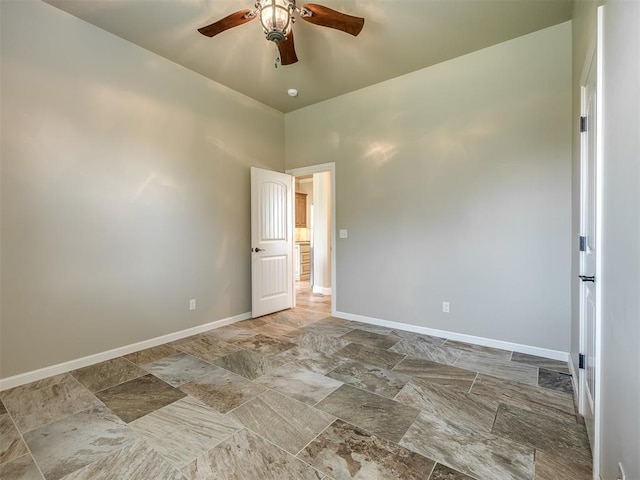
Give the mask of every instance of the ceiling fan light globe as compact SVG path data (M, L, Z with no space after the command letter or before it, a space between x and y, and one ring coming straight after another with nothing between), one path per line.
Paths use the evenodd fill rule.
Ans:
M259 0L260 15L260 21L263 27L267 39L276 43L283 41L291 29L293 9L289 0Z

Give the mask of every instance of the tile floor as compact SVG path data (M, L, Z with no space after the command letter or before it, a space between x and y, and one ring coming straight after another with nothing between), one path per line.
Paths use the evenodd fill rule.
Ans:
M330 299L299 288L297 309L246 321L15 388L0 393L0 479L30 479L141 479L245 479L302 480L306 479L533 480L591 479L591 457L586 431L575 415L571 380L565 363L330 317Z

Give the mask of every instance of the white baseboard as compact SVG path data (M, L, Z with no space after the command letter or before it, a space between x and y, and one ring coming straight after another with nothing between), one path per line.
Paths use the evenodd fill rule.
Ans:
M312 293L315 293L325 295L331 295L332 290L330 287L326 287L318 286L314 285L312 288Z
M66 372L81 368L128 354L167 343L210 330L251 318L251 312L245 313L193 327L121 347L50 366L6 378L0 379L0 391L4 390Z
M556 360L568 362L570 353L554 350L504 341L441 330L409 324L380 319L349 313L336 311L333 316L344 319L418 333L479 345L533 355Z

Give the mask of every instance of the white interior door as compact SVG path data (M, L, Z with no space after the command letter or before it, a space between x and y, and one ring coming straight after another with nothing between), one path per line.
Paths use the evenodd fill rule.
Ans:
M583 123L581 145L582 158L581 169L581 231L580 276L581 280L580 295L581 337L582 369L580 373L580 410L585 420L593 453L597 452L596 442L598 437L596 430L597 395L598 337L598 308L597 283L599 279L597 275L597 257L599 237L598 233L597 202L597 174L599 145L598 62L597 49L588 61L582 87L582 111Z
M257 317L292 307L293 301L293 177L286 174L251 167L251 236L252 274L252 317Z

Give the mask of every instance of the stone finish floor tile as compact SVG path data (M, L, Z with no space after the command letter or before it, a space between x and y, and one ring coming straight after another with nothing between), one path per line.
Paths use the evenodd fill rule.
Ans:
M535 480L592 480L593 477L591 465L582 465L570 462L559 456L540 450L536 450L535 455Z
M181 473L158 453L151 448L143 441L139 440L126 447L116 451L99 460L84 467L64 477L62 480L185 480Z
M377 325L354 321L349 321L346 325L351 327L351 328L378 334L385 335L390 334L394 329L390 328Z
M430 344L433 346L441 346L445 343L446 339L441 337L437 337L419 333L407 331L399 330L392 331L397 335L406 340L414 341L420 343L425 343Z
M313 405L329 394L340 386L342 382L336 380L310 371L302 367L292 364L286 364L255 380L255 382L269 388L308 404Z
M452 423L460 424L476 431L490 433L496 414L499 405L497 401L480 396L457 391L445 385L425 381L419 378L414 378L396 395L395 400L443 418Z
M428 480L474 480L473 478L446 466L442 464L438 463L435 467Z
M340 337L348 333L353 330L352 328L340 325L317 322L303 327L303 330L307 333L318 333L324 335L335 337Z
M538 375L538 368L532 366L495 358L474 352L462 351L454 365L457 367L466 369L489 375L530 385L537 385Z
M443 346L435 346L431 341L419 340L409 340L403 339L391 348L390 351L406 355L410 357L422 359L445 364L453 365L460 355L460 351Z
M392 369L406 357L402 354L385 350L370 346L354 343L350 343L350 344L335 353L335 354L352 360L359 361L384 368L388 369Z
M401 337L392 332L385 335L363 330L355 329L344 335L341 338L348 341L383 349L388 349L400 341Z
M181 471L188 480L238 480L242 479L279 480L321 480L323 475L311 467L290 454L254 434L243 429L208 452L201 455Z
M209 335L203 335L201 337L188 342L179 343L175 348L183 352L208 363L212 363L216 359L234 352L240 350L240 347L235 346L232 344L221 341ZM169 357L158 361L168 361L174 357Z
M534 453L533 449L488 433L479 433L451 423L444 419L422 411L401 440L399 444L475 478L497 480L530 480L534 473Z
M547 452L550 428L562 431L554 441L570 441L575 432L580 439L584 428L575 412L573 394L557 390L569 377L567 363L518 353L510 354L436 337L330 317L330 297L309 294L309 283L297 284L298 308L226 326L121 357L115 364L128 360L139 367L187 352L211 365L211 370L176 388L149 374L119 383L118 368L90 367L89 381L105 382L106 388L88 383L95 395L68 373L0 393L8 403L6 408L0 399L0 422L4 413L24 435L25 441L41 442L35 453L58 466L49 477L70 473L63 480L180 480L177 470L190 479L295 480L357 478L415 478L434 480L533 479L535 449L535 480L580 480L591 477L586 452L561 446L561 455ZM0 424L0 479L43 480L40 469L29 453L21 455L14 442L16 432ZM302 369L323 379L353 382L338 388L312 407L291 397L296 384L300 394L310 387L295 376L316 379ZM226 348L239 349L235 344L260 335L294 346L271 357L246 349L229 352ZM153 432L176 464L170 462L113 414ZM538 372L532 385L478 373L478 361L484 371L520 372L522 368ZM272 375L272 379L293 391L283 394L252 381L286 364L294 378ZM210 449L224 434L214 437L198 429L215 424L216 419L236 425L222 441ZM412 378L392 400L366 390L391 395L397 387L395 374ZM504 403L494 434L487 430L492 407ZM104 416L86 414L97 409L117 423L110 429ZM470 369L451 365L460 357L469 362ZM419 462L425 461L436 465L431 471ZM325 470L328 475L309 466L305 461ZM101 397L112 411L103 407L96 396ZM188 432L161 435L172 429ZM312 387L309 402L318 394ZM88 417L86 422L76 420L84 414ZM389 339L399 340L389 348ZM509 438L520 438L524 445Z
M340 338L315 332L308 332L292 340L300 347L320 351L328 355L332 355L343 348L350 344L349 342Z
M402 373L412 377L433 383L444 385L451 389L461 392L468 393L478 373L444 364L422 359L407 357L398 364L392 371Z
M258 397L232 411L228 415L241 423L246 427L294 455L298 452L323 430L335 420L333 416L283 395L268 390Z
M151 363L158 360L178 354L180 352L172 347L166 344L165 344L139 351L124 356L124 358L140 366L141 365Z
M330 304L325 312L321 311L298 308L282 311L270 316L269 324L270 322L298 328L302 328L310 324L326 318L330 309Z
M8 462L0 465L0 478L4 480L43 480L43 477L32 458L31 455L24 455Z
M541 413L547 415L553 415L562 420L569 418L575 419L575 412L573 399L571 395L539 387L501 379L485 375L479 375L471 388L470 393L487 397L508 405Z
M12 417L18 430L23 433L55 421L68 415L85 410L100 403L94 395L70 375L65 373L0 392L0 397L6 408Z
M324 375L349 360L345 358L333 355L328 355L320 351L315 350L303 347L297 346L278 355L277 358L287 363L292 363L313 372Z
M538 367L565 373L570 373L569 367L567 362L549 359L542 357L521 353L517 352L513 352L511 360L515 362L522 363Z
M96 394L101 401L123 420L128 423L152 412L184 397L186 394L150 374L101 391Z
M572 377L571 375L543 368L539 368L538 381L538 386L562 392L570 394L574 394L573 388Z
M253 329L259 326L264 325L267 323L264 319L260 318L255 318L257 319L250 319L235 323L234 326L238 328L247 329Z
M316 405L316 407L347 422L392 441L398 442L417 417L419 410L409 406L347 385L343 385Z
M360 429L340 420L336 420L298 454L298 457L336 480L356 479L367 480L384 480L391 479L424 480L435 466L433 461L394 443Z
M147 372L140 368L135 364L124 358L120 357L72 371L69 373L90 391L95 392L147 374Z
M136 432L154 449L178 468L182 467L194 460L198 455L206 452L216 445L232 435L242 427L230 418L190 397L185 397L130 423L129 426Z
M251 380L255 379L286 363L284 361L273 357L268 357L257 352L245 350L242 350L220 358L212 362L216 365L226 369Z
M209 363L185 353L180 354L162 359L142 366L145 370L171 385L177 387L212 371L216 368Z
M557 418L505 405L500 405L493 428L493 433L539 450L558 455L568 461L584 465L591 465L592 457L585 426L570 421L560 422Z
M350 361L334 369L327 376L347 384L388 398L392 398L411 380L410 376L380 367L360 362Z
M228 343L232 343L249 338L258 334L259 332L248 329L239 328L232 325L222 327L218 328L205 332L207 336L210 336L224 342Z
M265 387L257 384L241 376L221 368L215 368L217 369L199 378L181 386L180 390L196 398L205 404L210 406L220 412L225 413L252 399L264 391Z
M329 315L313 323L316 325L332 325L344 327L351 329L356 328L351 326L354 322L336 317L331 316Z
M9 414L5 413L5 414L0 415L0 464L2 464L17 458L26 454L29 454L27 448L13 422Z
M293 326L276 323L269 323L262 326L257 327L255 330L260 334L276 338L281 340L288 341L305 333L305 331L299 328Z
M103 458L110 453L133 443L137 438L124 422L114 415L105 406L98 406L85 411L68 416L62 419L26 433L24 438L36 462L47 480L57 480L87 465Z
M276 355L296 346L295 344L284 340L261 334L249 338L235 343L236 345L244 349L251 350L262 354L268 356Z
M510 351L480 345L470 344L465 342L450 340L446 340L444 346L458 350L479 354L498 359L506 360L510 360L512 352Z

